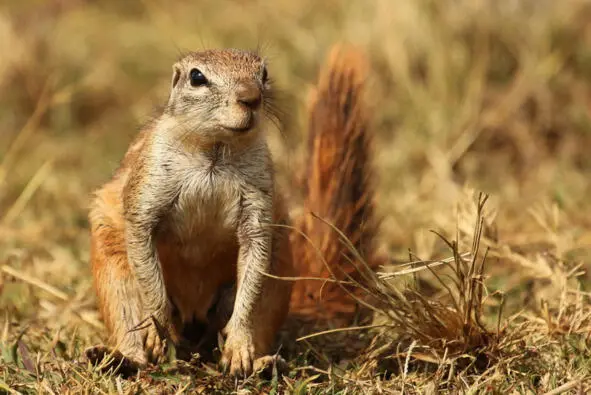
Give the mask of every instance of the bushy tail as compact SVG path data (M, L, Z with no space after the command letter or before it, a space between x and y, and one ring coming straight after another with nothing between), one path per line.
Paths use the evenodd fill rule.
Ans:
M372 137L369 127L368 112L364 105L363 92L367 69L364 56L354 49L338 45L333 48L320 74L318 85L312 94L309 109L308 164L302 179L304 194L304 214L295 219L295 227L306 236L293 232L292 241L294 261L300 277L338 278L344 280L354 279L363 282L363 277L356 268L363 265L344 243L341 236L329 224L341 231L370 268L375 268L381 263L376 251L376 240L378 225L374 212L374 175L370 166ZM292 313L317 319L348 319L356 310L357 303L347 292L353 292L357 296L364 296L354 287L346 287L347 291L338 283L310 280L298 280L294 285L290 309Z

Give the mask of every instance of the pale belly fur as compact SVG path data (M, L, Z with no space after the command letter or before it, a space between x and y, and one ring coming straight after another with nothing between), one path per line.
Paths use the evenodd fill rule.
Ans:
M224 285L235 281L238 246L236 233L239 209L239 194L230 181L221 176L211 177L207 181L194 179L183 188L176 203L158 231L157 236L158 251L163 270L168 296L179 311L183 322L188 322L193 320L206 321L207 312L213 301L219 288Z

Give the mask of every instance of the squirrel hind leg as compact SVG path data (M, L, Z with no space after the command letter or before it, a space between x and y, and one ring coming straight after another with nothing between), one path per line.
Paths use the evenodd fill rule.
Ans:
M288 315L291 294L293 283L289 280L283 280L278 278L295 276L295 272L291 247L287 228L276 228L274 231L273 250L272 250L270 274L276 278L267 277L262 288L261 303L259 303L255 309L254 316L254 322L259 323L255 328L254 334L255 342L258 351L256 358L264 357L270 350L273 344L276 339L276 335L284 324ZM281 218L277 223L283 223L284 218Z
M143 345L142 330L134 330L141 321L141 304L140 295L127 261L127 257L123 245L119 251L106 251L106 249L117 249L116 244L106 242L105 238L109 237L108 232L113 232L113 228L105 227L98 230L93 240L92 253L92 268L95 288L97 293L99 309L110 334L110 343L125 357L139 366L145 366L147 360Z

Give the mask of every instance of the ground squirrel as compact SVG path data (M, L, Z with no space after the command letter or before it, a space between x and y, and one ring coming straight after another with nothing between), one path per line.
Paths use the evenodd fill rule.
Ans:
M203 346L211 347L210 338L220 331L226 335L221 361L233 374L246 375L251 373L255 361L270 352L275 335L289 313L315 316L319 312L350 312L351 303L342 289L334 288L332 303L319 308L317 283L282 281L267 275L283 277L312 275L327 276L327 270L301 236L290 234L287 226L290 222L283 200L274 183L273 164L265 137L265 121L272 92L265 61L255 52L226 49L191 52L174 64L169 101L162 114L139 133L112 179L96 192L89 217L91 226L91 263L100 312L111 335L111 341L125 358L140 367L164 359L168 339L176 343L188 338ZM371 251L375 233L372 206L372 194L367 166L370 139L360 97L364 73L362 57L356 51L343 51L337 48L333 52L312 101L309 139L312 158L303 188L307 191L306 207L342 229L361 251ZM295 221L320 247L330 265L342 265L342 244L331 233L329 228L315 224L305 215Z

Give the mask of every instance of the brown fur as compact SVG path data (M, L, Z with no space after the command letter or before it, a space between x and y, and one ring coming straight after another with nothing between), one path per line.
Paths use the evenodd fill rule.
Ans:
M112 179L97 191L90 214L92 244L91 257L94 281L101 313L111 336L111 341L125 357L141 366L164 359L168 339L178 344L189 338L210 349L218 330L228 335L221 360L235 374L249 374L257 359L267 354L290 308L294 313L318 315L318 282L297 282L293 293L291 283L264 276L263 271L275 276L328 276L312 249L298 237L289 238L287 228L259 226L269 223L289 225L286 206L273 184L273 167L257 115L259 106L265 111L271 88L261 76L264 63L256 54L233 50L191 52L174 65L169 103L162 116L140 133L129 149ZM335 51L320 80L317 95L310 112L310 163L308 167L306 208L333 223L345 232L373 266L377 261L371 256L376 228L371 200L373 193L368 178L369 139L366 118L360 96L364 71L359 53ZM344 267L343 250L333 232L306 217L299 219L298 224L320 247L325 258L333 268ZM351 312L353 304L339 288L328 286L325 316ZM207 87L190 83L191 71L198 67L209 78Z
M363 279L355 265L361 267L348 248L344 246L340 236L327 225L324 220L338 229L345 235L371 268L375 268L383 262L376 249L378 223L374 213L374 174L371 169L372 136L369 130L369 120L363 99L365 78L368 74L363 55L354 49L336 46L329 55L328 60L320 75L317 87L312 93L309 104L308 147L309 161L304 175L300 177L303 181L305 214L296 219L296 228L308 237L308 241L298 233L292 234L292 246L296 260L296 269L300 276L329 278L333 275L340 279L345 279L349 276L359 282ZM350 319L358 304L337 284L310 280L296 282L292 293L290 311L294 314L315 319ZM350 292L359 297L358 289L351 288Z

